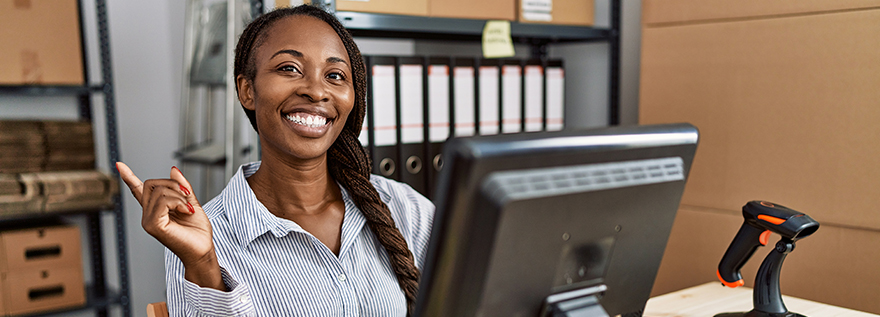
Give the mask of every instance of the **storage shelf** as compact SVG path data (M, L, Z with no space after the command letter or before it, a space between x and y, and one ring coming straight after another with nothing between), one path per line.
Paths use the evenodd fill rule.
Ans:
M119 293L115 291L109 291L103 296L99 296L95 291L94 287L90 286L86 286L86 301L85 305L81 306L58 309L54 310L37 312L32 314L20 315L15 315L16 317L57 316L62 314L66 315L71 313L95 310L103 309L107 309L113 306L121 303L123 299Z
M343 11L337 11L337 16L345 27L356 37L406 38L460 40L472 41L481 39L483 28L486 21L482 20L412 16L367 13ZM538 24L511 22L511 35L516 42L577 42L606 41L611 39L611 29L577 26Z
M0 85L0 94L13 94L37 96L47 96L83 95L95 92L99 92L103 91L104 86L102 85L85 86L69 85Z
M53 212L25 212L13 214L6 214L0 215L0 224L6 226L15 227L17 223L28 223L48 218L81 215L102 212L106 212L110 213L115 212L111 209L87 208L89 209L77 209Z
M45 213L21 213L0 215L0 228L11 228L21 225L41 225L54 224L68 215L85 218L88 244L82 245L83 249L88 250L91 266L85 269L91 271L92 285L86 288L87 303L83 306L33 314L25 316L47 316L60 313L93 311L97 316L106 316L108 308L119 307L123 316L131 316L131 307L128 271L128 257L125 228L125 215L120 197L117 193L112 211L93 208ZM96 122L93 116L93 97L100 95L104 106L102 112L105 129L108 161L111 166L120 159L116 118L116 110L112 70L106 0L94 0L96 35L100 60L100 72L98 77L89 76L88 32L83 17L83 0L78 0L77 4L79 12L84 85L0 85L0 94L5 95L33 97L46 96L71 96L76 97L79 110L79 120ZM99 291L108 289L105 266L107 262L118 265L118 278L119 288L113 292L98 295ZM103 233L106 227L102 223L102 218L108 212L113 215L114 235L105 239ZM112 244L116 252L115 258L108 261L104 254L105 243ZM112 171L114 177L118 177L118 172Z

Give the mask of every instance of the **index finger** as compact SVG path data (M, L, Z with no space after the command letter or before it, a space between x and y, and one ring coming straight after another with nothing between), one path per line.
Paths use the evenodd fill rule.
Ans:
M116 166L122 179L130 189L133 195L140 204L143 205L141 200L143 193L143 183L132 171L127 165L121 162L117 162Z

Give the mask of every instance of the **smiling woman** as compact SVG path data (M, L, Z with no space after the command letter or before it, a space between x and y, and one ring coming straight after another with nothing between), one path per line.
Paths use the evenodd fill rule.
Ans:
M180 171L173 167L170 179L150 179L142 183L124 163L117 164L121 176L143 207L142 223L145 230L166 246L166 272L168 309L172 316L405 316L412 308L435 209L430 202L407 185L370 174L370 161L357 139L365 116L365 69L360 53L347 30L331 15L310 5L276 10L256 19L245 29L236 48L235 79L240 102L260 137L262 161L243 165L218 197L201 206Z

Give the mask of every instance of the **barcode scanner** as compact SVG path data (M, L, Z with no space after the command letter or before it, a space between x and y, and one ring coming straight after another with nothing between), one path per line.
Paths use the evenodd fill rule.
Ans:
M778 204L765 201L750 201L742 209L744 221L720 262L717 274L723 285L734 288L744 284L740 271L743 266L755 252L758 248L767 244L771 233L776 233L783 236L761 264L756 279L753 297L754 308L751 312L717 314L716 317L734 317L738 316L761 317L786 317L803 316L796 313L789 312L782 301L779 283L779 278L782 264L785 258L795 247L794 242L811 235L819 228L819 223L805 214Z

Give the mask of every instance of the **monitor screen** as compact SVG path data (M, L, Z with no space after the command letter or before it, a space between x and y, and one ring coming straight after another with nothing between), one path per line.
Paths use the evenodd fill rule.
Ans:
M698 134L696 128L688 124L667 125L605 128L592 130L530 133L451 139L444 148L445 165L438 181L435 202L437 209L416 308L416 316L554 316L562 310L582 308L586 316L594 316L590 309L600 308L610 316L639 313L648 301L696 149Z

